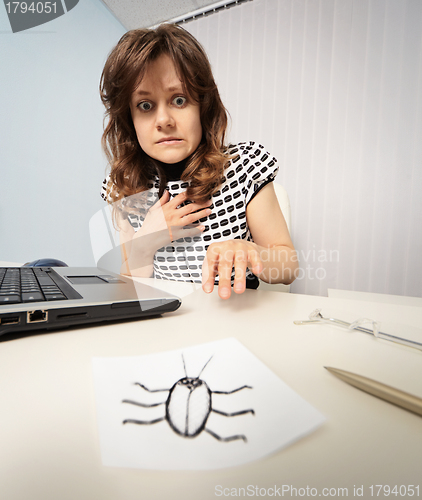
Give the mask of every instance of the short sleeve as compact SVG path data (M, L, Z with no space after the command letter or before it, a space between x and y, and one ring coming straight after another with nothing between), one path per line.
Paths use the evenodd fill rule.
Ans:
M246 176L243 183L246 206L260 190L268 183L274 181L279 169L277 159L272 155L260 144L253 142L247 143L242 143L238 145L238 153L240 156L239 161L242 166L242 176Z
M110 194L110 174L103 181L100 194L104 201L113 206L113 210L115 210L119 213L119 217L128 221L137 232L142 225L148 212L151 208L158 200L158 189L151 188L134 194L113 200L112 196Z
M100 194L104 201L111 203L112 201L107 191L108 186L110 179L110 175L108 175L103 181L100 192Z

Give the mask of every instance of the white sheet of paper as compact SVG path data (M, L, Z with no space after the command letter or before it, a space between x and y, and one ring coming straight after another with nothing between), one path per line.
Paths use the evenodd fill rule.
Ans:
M236 339L231 338L188 348L180 350L136 357L93 358L93 367L99 435L103 465L121 467L171 470L218 469L244 464L264 457L310 433L323 423L324 417L290 388ZM205 382L211 391L229 392L246 385L251 387L228 394L211 394L211 411L205 409L203 400L196 388L191 394L189 415L192 419L195 412L201 415L209 414L205 427L196 437L187 437L179 434L171 427L169 420L176 419L174 408L185 418L186 412L186 402L176 403L167 418L152 424L122 423L126 420L149 422L166 416L166 404L150 407L143 407L121 401L128 400L144 404L165 403L169 397L170 389L185 376L197 378ZM223 442L204 430L206 429L223 438L240 435L246 438ZM232 416L225 416L214 411L232 413L251 409L255 412ZM149 392L134 383L140 383L150 390L169 389L165 392Z

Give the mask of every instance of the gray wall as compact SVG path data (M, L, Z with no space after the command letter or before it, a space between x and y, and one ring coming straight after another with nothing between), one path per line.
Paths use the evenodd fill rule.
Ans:
M99 0L81 0L76 7L60 18L27 31L12 34L4 7L0 7L0 41L1 67L0 90L0 171L0 260L22 262L50 256L63 260L70 265L94 265L89 236L89 219L102 205L99 190L105 172L106 162L100 147L102 128L103 108L99 98L98 87L101 71L108 53L125 30Z
M300 258L302 273L291 288L294 292L325 295L328 288L335 288L415 296L422 296L422 198L419 193L422 184L422 2L417 0L255 0L215 15L186 24L186 28L201 41L209 54L224 102L232 117L231 140L253 140L261 142L280 162L280 173L275 181L283 184L289 194L292 208L292 236Z

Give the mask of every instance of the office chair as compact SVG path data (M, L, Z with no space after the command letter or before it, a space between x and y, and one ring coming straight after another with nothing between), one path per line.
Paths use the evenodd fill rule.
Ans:
M289 198L287 192L283 186L274 181L273 183L276 194L279 204L287 225L288 229L290 233L291 221L291 212ZM285 292L285 293L290 291L290 285L278 284L269 284L261 280L259 286L259 290L272 291Z

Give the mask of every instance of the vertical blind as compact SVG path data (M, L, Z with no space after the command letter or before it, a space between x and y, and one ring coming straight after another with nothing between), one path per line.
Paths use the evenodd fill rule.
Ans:
M422 198L419 193L422 187L422 2L417 0L255 0L229 10L188 23L184 27L200 40L208 53L221 94L232 121L229 137L231 141L259 141L279 160L280 171L276 179L289 193L292 210L292 237L298 252L301 271L291 290L298 293L326 295L327 287L422 297Z

